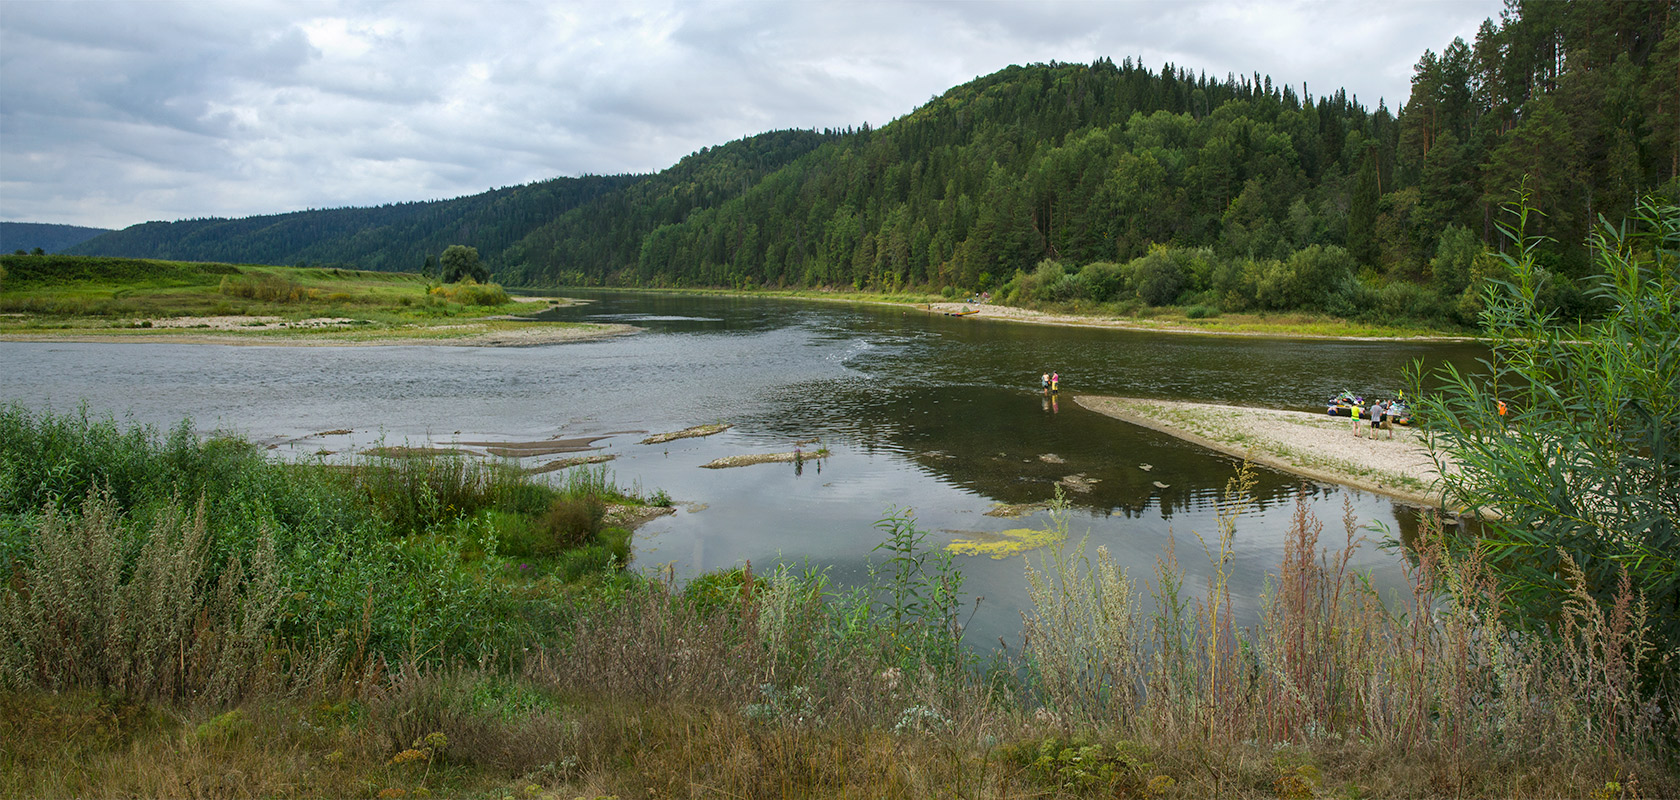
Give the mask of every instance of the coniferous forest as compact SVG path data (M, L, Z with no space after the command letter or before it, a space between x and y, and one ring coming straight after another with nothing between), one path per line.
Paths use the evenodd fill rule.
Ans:
M1527 232L1551 238L1540 258L1550 276L1543 300L1566 317L1592 316L1595 302L1578 288L1592 268L1583 241L1598 219L1619 220L1644 194L1680 195L1680 2L1511 2L1498 20L1419 58L1405 106L1369 108L1340 89L1324 91L1255 74L1217 77L1168 63L1158 71L1130 59L1012 66L950 90L880 129L770 132L696 152L658 175L563 178L446 201L138 225L71 248L77 254L421 270L450 243L475 246L501 283L530 286L584 285L849 288L989 291L1007 302L1196 305L1227 311L1306 310L1353 318L1471 324L1480 309L1481 286L1502 268L1486 251L1504 247L1505 205L1522 189L1541 213Z

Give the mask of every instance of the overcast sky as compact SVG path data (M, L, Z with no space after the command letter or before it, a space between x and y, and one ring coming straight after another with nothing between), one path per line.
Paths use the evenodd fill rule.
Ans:
M240 2L101 2L0 0L0 219L118 228L141 222L447 198L559 176L659 171L697 149L773 129L883 125L956 85L1012 64L1133 57L1155 70L1167 61L1215 76L1260 73L1321 95L1342 86L1372 109L1381 97L1393 111L1405 103L1412 66L1427 47L1438 52L1457 35L1471 41L1481 20L1499 14L1500 0L1267 0L1263 2L677 2L383 2L379 0Z

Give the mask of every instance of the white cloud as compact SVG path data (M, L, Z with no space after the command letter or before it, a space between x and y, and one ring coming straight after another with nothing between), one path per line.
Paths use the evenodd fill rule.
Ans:
M1437 50L1500 11L1500 0L1389 3L1306 0L1267 2L1058 2L782 3L753 0L445 4L347 0L312 2L48 2L8 0L0 4L0 218L119 227L145 220L252 214L449 197L561 175L658 171L694 150L771 129L882 125L955 85L1015 63L1135 57L1153 69L1169 62L1214 76L1260 74L1322 94L1343 86L1372 107L1380 95L1392 110L1404 102L1412 65L1426 48Z

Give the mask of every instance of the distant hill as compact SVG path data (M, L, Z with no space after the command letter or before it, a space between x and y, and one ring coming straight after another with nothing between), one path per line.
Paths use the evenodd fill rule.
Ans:
M48 254L56 253L97 236L112 231L108 229L58 224L15 222L0 221L0 253L10 253L20 250L31 252L38 247Z
M304 211L235 219L214 218L144 223L90 239L69 251L73 254L189 261L291 265L303 264L353 267L384 271L421 271L428 256L437 256L451 243L475 246L482 252L500 252L535 228L579 205L645 180L646 176L622 175L556 179L447 200Z

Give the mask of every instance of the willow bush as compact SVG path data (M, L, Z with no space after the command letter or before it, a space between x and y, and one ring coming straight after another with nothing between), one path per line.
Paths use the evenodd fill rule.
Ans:
M1569 562L1577 563L1588 593L1608 607L1624 577L1647 604L1659 654L1680 648L1680 528L1680 327L1674 316L1680 300L1680 206L1651 199L1639 203L1632 218L1618 226L1602 223L1589 242L1600 273L1589 293L1609 309L1602 319L1574 327L1561 324L1542 299L1556 278L1536 261L1542 238L1526 233L1538 217L1525 190L1509 208L1517 222L1505 231L1513 246L1501 258L1510 278L1490 281L1483 298L1482 330L1493 351L1480 374L1468 375L1446 365L1433 376L1443 389L1420 396L1418 407L1438 462L1450 455L1459 469L1442 471L1447 500L1486 517L1481 538L1513 618L1529 626L1559 624L1571 595Z

